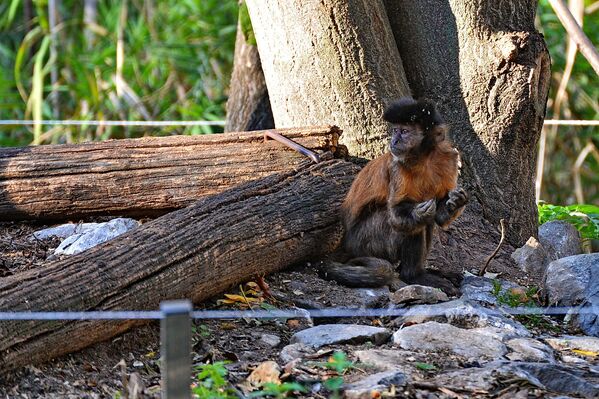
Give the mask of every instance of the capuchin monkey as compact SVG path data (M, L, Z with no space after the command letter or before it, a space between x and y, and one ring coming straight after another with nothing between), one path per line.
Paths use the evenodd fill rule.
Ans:
M369 162L356 177L342 205L341 212L345 232L340 246L323 265L324 276L346 286L383 286L391 283L394 278L394 271L399 270L401 279L408 284L420 284L439 288L451 295L458 294L459 274L446 274L447 278L440 273L424 270L435 224L445 228L461 214L468 200L468 195L465 190L457 186L459 154L447 137L447 127L431 102L426 100L416 101L410 98L403 98L388 107L384 113L384 119L391 124L389 152Z

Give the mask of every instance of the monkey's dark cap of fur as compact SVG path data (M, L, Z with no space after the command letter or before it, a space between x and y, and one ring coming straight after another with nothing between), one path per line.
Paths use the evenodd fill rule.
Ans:
M418 101L408 97L404 97L390 104L384 113L383 118L390 123L399 124L418 124L425 130L429 130L436 126L444 123L444 122L439 113L436 111L435 106L431 101L425 99Z

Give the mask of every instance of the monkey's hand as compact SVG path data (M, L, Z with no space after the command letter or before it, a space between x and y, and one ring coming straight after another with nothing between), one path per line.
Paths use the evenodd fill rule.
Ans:
M439 202L435 219L436 223L443 228L445 228L460 215L464 207L469 200L469 195L463 188L459 187L450 191L446 197Z
M410 201L404 201L390 208L390 222L393 228L408 233L416 232L424 226L432 223L435 217L437 210L437 206L435 198L430 200L415 204Z

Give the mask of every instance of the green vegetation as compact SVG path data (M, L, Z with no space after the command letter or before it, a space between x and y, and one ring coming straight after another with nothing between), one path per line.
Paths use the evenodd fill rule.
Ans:
M143 1L99 0L93 12L94 18L84 23L84 1L62 0L58 12L56 57L51 56L47 0L8 0L0 2L0 119L13 119L144 120L218 120L224 118L224 107L232 65L238 9L237 0L177 0ZM197 134L218 131L221 127L199 127L164 129L109 127L45 127L39 129L7 127L0 128L0 145L7 146L33 143L52 143L177 133ZM55 91L58 95L56 107L52 99L51 73L54 69L57 75Z
M192 393L193 395L202 399L233 399L238 397L233 389L229 387L229 384L226 378L228 371L225 367L226 362L216 362L212 364L206 364L198 366L199 372L197 376L197 384L192 387Z
M547 140L545 167L541 198L550 203L564 204L583 203L599 203L599 128L590 126L586 127L576 126L546 126ZM539 0L537 27L544 34L551 57L552 65L552 75L546 119L570 119L599 120L599 78L583 55L577 54L573 66L572 73L561 96L561 100L557 101L558 91L566 68L568 35L547 0ZM599 9L591 7L595 0L584 0L585 12L583 19L583 30L596 46L599 37ZM576 160L587 146L590 150L579 170L580 182L580 189L575 193L573 182L577 174L574 169Z
M269 383L264 384L264 385L260 391L253 392L248 395L250 398L263 397L270 397L278 399L284 398L288 397L297 393L304 393L308 390L302 385L296 382L286 382L281 384Z
M591 205L582 205L560 206L542 203L538 205L539 211L539 222L540 224L553 220L562 220L572 224L580 231L582 239L599 239L599 206Z

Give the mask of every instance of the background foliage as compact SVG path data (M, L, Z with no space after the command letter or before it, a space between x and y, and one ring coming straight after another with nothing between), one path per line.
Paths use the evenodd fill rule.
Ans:
M224 118L224 108L232 65L238 6L235 0L56 0L59 18L55 57L51 56L47 0L1 0L0 5L0 119L41 119L172 120L218 120ZM590 143L599 148L599 128L564 127L548 129L545 171L541 198L550 203L599 202L599 153L590 152L580 169L582 198L575 196L573 166L581 151ZM552 83L547 117L558 119L599 119L599 79L583 56L577 55L562 104L555 110L555 96L566 65L567 34L546 0L540 0L537 22L546 39L552 58ZM143 128L45 127L36 129L26 127L0 127L0 146L13 146L34 143L58 143L176 133L196 134L221 131L219 127L154 129ZM599 12L593 0L573 0L584 2L587 12L584 17L584 30L593 41L599 39ZM57 76L55 101L52 95L51 74L54 69ZM84 18L84 5L91 6L92 18ZM122 68L117 64L122 50Z

